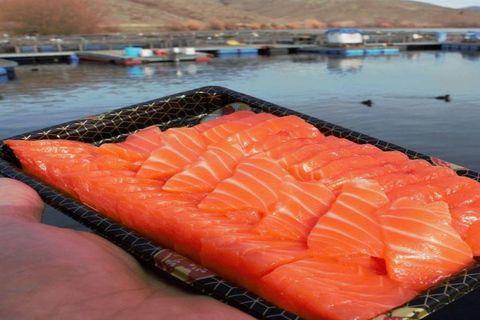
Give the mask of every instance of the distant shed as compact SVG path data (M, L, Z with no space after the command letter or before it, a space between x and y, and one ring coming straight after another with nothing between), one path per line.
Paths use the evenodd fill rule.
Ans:
M469 32L465 33L462 41L465 42L476 42L480 41L480 33L478 32Z
M331 45L360 45L364 43L363 32L361 29L355 28L337 28L335 29L330 29L326 31L327 39L327 43Z

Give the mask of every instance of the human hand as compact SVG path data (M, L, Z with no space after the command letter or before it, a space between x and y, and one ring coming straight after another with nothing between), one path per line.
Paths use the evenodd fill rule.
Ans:
M35 191L21 182L6 178L0 178L0 319L103 319L140 319L144 320L155 319L253 319L246 314L209 297L188 292L147 271L131 256L105 239L90 233L57 228L40 223L44 206L42 201Z

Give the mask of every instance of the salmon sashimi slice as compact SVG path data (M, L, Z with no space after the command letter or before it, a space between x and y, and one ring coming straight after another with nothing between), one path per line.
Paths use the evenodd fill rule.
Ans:
M155 125L153 125L146 128L140 130L134 133L129 135L124 142L119 143L120 146L140 153L149 154L154 150L163 144L163 134L159 127Z
M303 161L308 158L321 152L335 148L340 148L354 145L354 143L346 139L342 139L332 136L328 136L321 140L317 138L306 140L306 143L297 147L289 149L285 148L282 150L269 150L268 153L271 157L277 160L280 165L286 169L299 180L306 180L303 174L303 166L294 166L294 165Z
M309 178L306 180L319 180L321 181L330 179L334 176L348 170L352 170L356 169L370 165L374 165L378 163L375 158L368 155L357 155L353 156L342 158L335 160L329 162L323 166L310 172Z
M202 133L210 129L225 123L242 119L243 118L247 118L255 114L254 112L246 110L243 110L235 112L210 120L200 123L192 127L200 133Z
M408 184L399 188L396 188L391 191L386 193L388 198L392 201L400 198L407 197L412 199L429 203L431 202L440 201L442 198L442 190L438 187L424 181L414 182L415 183Z
M421 177L415 173L423 169L433 167L430 163L424 160L418 159L414 159L406 162L399 165L399 170L395 171L390 174L381 175L376 177L375 179L380 185L385 193L388 193L399 187L405 186L405 185L417 182L421 180Z
M51 140L4 140L3 142L14 150L24 150L41 152L46 153L76 153L95 154L97 147L90 144L78 141L71 140L57 139L53 139Z
M354 179L374 179L379 176L385 175L390 173L402 171L405 166L404 164L410 161L407 155L397 151L388 151L390 152L385 152L379 157L375 159L379 164L369 165L355 169L349 170L338 174L329 179L329 181L325 181L325 184L334 190L338 190L343 184Z
M369 144L364 144L360 145L352 143L342 147L337 147L335 142L327 149L314 154L300 162L292 166L291 172L298 179L305 181L316 179L321 179L324 175L323 168L326 167L325 171L333 170L337 170L343 166L342 164L346 162L353 164L361 159L369 159L371 164L373 162L371 158L361 157L361 155L375 154L383 152L378 148ZM333 162L331 170L328 165Z
M201 264L225 278L255 293L259 294L258 283L262 277L272 271L277 267L308 256L307 249L305 243L301 241L294 241L278 240L263 236L242 232L244 233L225 234L217 237L209 238L203 240L200 254L201 258Z
M93 155L81 153L53 153L33 151L29 151L22 148L14 150L15 155L21 164L23 171L65 192L69 193L73 192L71 188L63 179L64 173L73 172L80 170L91 169L97 168L92 163Z
M349 171L344 172L337 175L327 180L323 180L323 183L331 190L336 193L340 191L343 185L356 179L368 179L375 180L376 177L392 173L398 170L397 166L389 164L383 164L381 165L374 165L363 167Z
M155 179L169 177L179 172L185 167L193 162L205 151L206 143L202 135L192 128L171 128L164 132L162 140L163 145L152 151L148 159L141 166L137 173L139 177Z
M365 254L376 257L383 257L384 246L380 234L379 222L375 213L379 208L388 203L388 199L376 182L372 180L355 180L344 185L339 195L332 204L328 212L319 218L316 224L309 235L307 242L309 250L323 255L334 256L344 256L361 254Z
M176 206L175 203L169 205L166 203L159 203L157 208L152 208L152 202L147 203L142 201L135 203L128 197L124 197L119 199L117 204L118 214L121 218L121 223L131 229L140 233L160 245L168 248L173 249L174 245L174 233L173 229L169 227L169 217L182 213L185 211L196 211L197 209L192 206L184 205Z
M289 174L275 163L276 162L264 154L258 154L247 158L243 159L235 169L233 176L220 182L213 191L206 196L199 204L199 208L206 211L217 211L221 212L253 209L263 214L269 211L278 199L278 190L284 176Z
M170 226L174 231L174 248L175 252L182 254L190 259L199 263L201 262L201 251L204 241L208 239L226 234L249 232L252 226L247 224L236 223L223 214L216 212L210 212L199 211L188 214L179 214L175 216L167 217L170 221Z
M456 176L455 172L452 169L445 167L431 165L429 166L416 168L411 171L411 173L415 175L417 177L422 181L427 181L434 180L449 176Z
M466 242L470 247L472 249L473 255L477 257L480 256L480 221L477 220L471 225L466 233L465 240Z
M308 235L317 222L320 216L327 212L335 198L332 192L321 183L317 182L303 182L297 181L289 175L282 183L279 189L279 199L273 210L266 215L253 229L253 231L263 235L278 239L299 240L306 241Z
M233 172L239 161L247 156L245 152L240 146L227 143L222 143L208 146L207 151L203 153L200 160L190 166L183 171L171 177L164 186L164 189L173 192L209 192L214 190L218 183L232 176Z
M399 164L406 162L406 156L398 151L378 152L374 149L373 153L369 152L367 148L367 151L358 153L352 156L339 159L328 163L324 166L314 170L311 173L311 177L316 180L325 179L330 179L336 175L346 172L374 165Z
M252 114L251 116L237 120L229 121L213 127L201 133L207 144L217 143L223 141L230 136L237 132L244 130L267 120L275 118L275 116L269 113L260 113L258 114Z
M118 194L117 210L123 224L133 229L166 247L173 249L176 230L171 226L172 219L176 216L183 215L187 215L198 212L197 206L199 202L205 195L200 193L192 194L179 194L166 192L148 191L142 191L123 194Z
M304 132L298 131L294 132L289 130L282 130L276 133L271 135L266 138L251 145L245 148L246 153L250 154L254 154L263 152L267 152L273 159L274 157L272 153L279 152L284 152L284 150L289 150L294 148L300 145L315 143L321 141L325 139L325 137L320 135L313 138L309 138L310 134L308 128ZM305 135L306 137L302 136Z
M234 223L238 223L252 225L258 222L259 222L262 217L262 216L257 210L253 210L249 209L251 210L229 211L222 213L234 222Z
M395 189L388 193L387 196L392 200L404 197L409 197L413 199L421 200L426 202L443 201L449 202L449 198L458 199L463 194L467 197L474 197L474 194L478 192L479 184L474 180L464 177L460 177L455 174L449 174L445 176L441 175L435 176L428 175L424 180ZM435 174L440 170L436 170Z
M368 268L361 265L339 263L336 259L313 257L299 260L280 266L262 278L259 285L262 295L268 300L306 319L364 320L370 319L410 300L418 294L416 291L402 287L384 275L379 275Z
M135 192L151 192L161 190L161 184L157 181L149 179L141 179L127 175L120 170L117 170L112 172L97 176L91 176L87 179L83 178L82 181L78 182L75 187L75 191L82 202L94 208L98 211L117 221L121 221L123 219L118 215L117 204L120 198ZM97 194L101 194L105 197L98 197ZM122 172L125 175L121 176ZM70 179L74 178L71 175Z
M454 207L448 208L450 209L450 213L452 220L452 225L454 228L460 235L462 239L466 239L468 230L472 224L476 223L476 221L480 220L480 200L472 203Z
M404 286L419 291L424 290L455 273L460 271L473 263L471 248L461 238L451 225L451 219L447 204L443 202L426 203L408 198L400 198L387 207L378 212L385 248L385 257L388 274L390 278L399 282Z
M464 192L458 192L451 194L447 195L447 199L449 206L449 208L453 208L463 206L467 206L480 201L480 186L475 186L468 189L468 193L466 189Z
M95 165L98 170L112 170L119 169L130 170L134 172L138 171L142 164L141 161L132 162L118 157L110 154L98 153L93 156L91 160L93 165Z
M68 192L70 194L76 198L80 200L80 196L77 191L84 192L86 189L85 183L90 179L108 176L113 177L135 177L135 172L128 170L99 170L96 168L95 169L79 170L75 170L63 173L62 178L65 184L69 187Z
M279 143L262 148L260 151L265 151L272 159L279 160L293 152L297 152L302 153L298 150L304 150L303 152L309 155L308 150L310 148L316 148L320 145L327 145L338 141L343 140L333 136L326 136L320 135L312 138L310 137L296 137L283 141ZM293 135L287 131L280 131L277 135L286 134ZM318 149L313 152L327 148L326 146L323 146ZM297 157L302 157L303 154L301 154ZM307 157L305 155L303 158Z
M139 152L123 147L121 143L105 143L101 145L97 149L99 154L105 154L117 157L124 160L135 163L136 162L143 163L148 157L148 153Z
M302 136L314 137L322 135L317 128L296 116L285 116L283 117L277 117L263 122L257 125L237 133L228 138L228 142L239 145L245 149L254 143L259 142L265 139L269 136L281 131L289 131L293 133L298 131L302 132Z
M455 174L455 175L443 177L430 182L438 187L443 189L442 195L444 200L450 204L450 197L456 200L463 194L471 199L479 198L478 194L480 186L479 182L470 178L459 176Z
M380 186L383 191L387 194L393 191L403 187L407 185L419 182L418 178L412 174L407 173L403 173L401 171L397 172L394 172L387 174L375 177L374 179Z

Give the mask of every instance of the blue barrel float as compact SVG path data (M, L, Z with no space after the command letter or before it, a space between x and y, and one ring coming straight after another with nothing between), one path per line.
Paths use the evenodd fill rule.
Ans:
M125 56L130 57L139 57L141 54L142 48L140 47L126 47L124 50L124 52Z
M436 40L437 42L441 42L442 43L447 41L447 33L445 32L437 32L436 36Z

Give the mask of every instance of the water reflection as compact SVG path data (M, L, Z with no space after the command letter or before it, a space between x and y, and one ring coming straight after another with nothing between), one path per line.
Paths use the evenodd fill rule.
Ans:
M365 57L361 56L362 57L329 57L327 67L329 71L333 73L344 74L355 74L361 71Z
M127 72L129 76L134 77L142 77L144 76L144 72L142 67L138 66L130 66L132 67L127 67Z
M477 62L480 61L480 52L461 52L462 58L466 60Z

